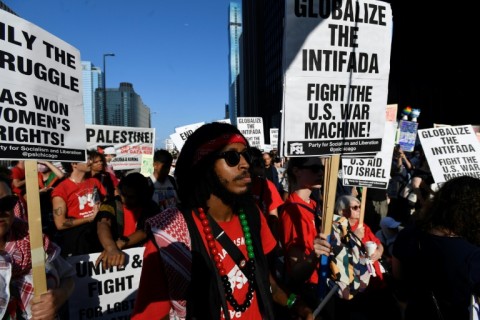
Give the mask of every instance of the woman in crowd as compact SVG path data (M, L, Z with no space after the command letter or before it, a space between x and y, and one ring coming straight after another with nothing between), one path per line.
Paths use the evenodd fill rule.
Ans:
M95 150L89 150L88 153L89 158L91 161L91 168L90 173L92 177L98 179L104 187L107 193L105 200L112 200L115 195L115 189L118 184L118 179L109 171L107 171L107 164L106 159L104 154L99 152Z
M349 310L349 312L360 312L367 316L371 320L376 319L380 320L385 318L392 319L400 319L400 310L386 281L384 274L385 270L379 261L384 252L384 248L381 242L372 231L369 226L364 223L360 224L361 203L359 199L353 196L348 195L344 195L337 198L335 210L338 215L343 216L347 218L351 229L354 233L362 242L365 246L369 242L373 242L377 245L373 253L369 255L371 271L370 281L366 290L358 294L350 301L342 301L343 311Z
M468 319L469 303L472 295L480 296L480 179L466 176L451 179L444 184L425 205L418 215L413 226L403 229L398 235L393 248L392 268L394 276L403 287L404 297L407 303L405 314L405 319Z

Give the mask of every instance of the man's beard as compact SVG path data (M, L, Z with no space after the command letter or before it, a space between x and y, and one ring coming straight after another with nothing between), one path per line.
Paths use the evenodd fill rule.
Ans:
M229 191L222 182L220 178L215 174L213 181L213 194L222 200L223 203L231 207L234 212L238 212L238 210L253 206L255 205L253 197L251 191L250 186L244 193L240 194L236 194ZM243 178L243 176L237 176L234 180Z

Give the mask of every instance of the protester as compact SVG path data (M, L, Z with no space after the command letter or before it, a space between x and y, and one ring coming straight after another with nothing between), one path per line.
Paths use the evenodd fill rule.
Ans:
M393 273L403 294L402 298L408 303L405 312L405 320L418 319L469 319L469 307L472 294L479 296L480 292L480 179L466 176L451 179L444 183L418 214L413 225L405 228L398 235L393 248Z
M311 311L294 295L289 295L278 286L269 273L265 256L275 248L276 243L267 225L265 218L258 210L249 191L250 184L248 143L236 127L225 123L208 123L199 128L186 140L176 164L175 175L177 179L181 209L169 208L146 222L151 237L146 246L141 278L132 319L161 319L165 317L208 319L232 318L253 319L275 319L272 310L273 301L283 306L288 306L294 313L307 319L313 319ZM320 249L324 254L328 254L329 244L324 240Z
M380 229L374 234L381 242L384 248L384 256L391 258L393 251L393 245L395 241L397 236L401 229L401 222L397 221L391 217L384 217L380 222Z
M268 180L265 176L265 173L262 155L262 151L254 147L250 147L251 160L250 169L252 181L251 190L254 198L258 206L262 211L266 218L273 235L278 239L278 208L284 203L278 191L272 181Z
M364 223L360 226L360 221L361 203L359 199L353 196L343 195L336 200L335 209L336 213L347 218L351 229L354 233L362 242L366 246L368 242L373 242L376 246L375 250L368 256L370 268L369 268L371 275L369 283L365 291L358 294L351 300L347 301L341 301L342 310L351 313L359 312L371 320L396 319L400 319L401 316L399 308L392 291L387 282L384 273L386 270L380 262L384 251L384 248L381 242L373 233L368 225Z
M167 150L161 149L154 152L153 174L149 178L149 182L153 189L153 194L152 198L162 210L172 207L176 207L178 201L177 190L177 185L173 176L169 175L173 160L173 157Z
M56 228L53 219L53 210L51 198L51 193L56 186L60 183L64 176L64 172L49 161L37 161L38 182L39 186L40 203L40 207L42 218L42 224L43 232L48 235L50 239L55 240Z
M97 232L103 251L99 256L96 262L97 266L102 261L102 267L106 269L112 266L123 266L125 262L125 254L120 250L143 245L147 237L144 227L146 219L150 218L160 211L157 205L152 199L152 190L149 185L147 178L138 172L134 172L124 177L117 186L119 198L103 202L96 217Z
M12 192L18 196L22 199L23 199L26 192L25 168L24 160L19 160L17 161L12 161L11 176L11 184Z
M366 191L365 208L365 215L364 220L366 224L370 226L372 232L376 232L380 230L380 224L381 220L388 216L388 206L389 200L388 195L386 189L378 189L373 187L369 187Z
M108 147L106 147L103 151L104 156L105 154L106 164L106 168L107 172L109 172L114 175L116 175L114 170L113 167L112 161L116 156L116 151L114 147L110 146Z
M60 245L62 249L62 255L65 257L73 255L87 254L101 251L102 247L98 240L95 224L92 224L98 211L101 202L106 195L106 191L100 181L94 178L88 177L91 169L91 159L86 162L81 162L63 163L66 173L66 177L52 192L52 201L55 226L61 232Z
M321 226L319 204L312 197L312 189L319 188L323 181L323 166L319 157L297 157L289 159L287 170L289 185L289 195L283 206L280 216L280 239L284 250L288 287L296 293L302 296L310 307L314 308L320 303L322 298L319 294L319 280L318 271L320 267L320 262L319 258L322 252L316 250L315 245L321 238L319 231ZM323 316L329 319L334 319L333 299L331 304L324 311Z
M283 189L279 181L279 175L276 167L273 162L274 158L273 154L269 152L263 152L263 157L265 173L266 178L274 183L279 193L281 194L283 193Z
M88 156L91 162L90 176L99 180L104 187L106 191L106 201L112 200L115 196L115 189L119 182L115 175L111 172L107 170L107 164L105 155L95 150L88 150Z
M66 302L73 291L74 285L73 277L75 273L74 268L60 256L60 248L49 240L47 236L43 236L43 243L46 256L46 267L48 291L34 298L34 291L32 275L32 261L28 223L15 217L13 211L18 201L18 197L12 193L7 181L0 180L0 312L0 319L22 319L45 320L54 319L62 306Z
M412 209L407 200L401 193L410 181L413 167L408 158L405 154L401 146L397 144L394 146L390 176L390 178L387 191L389 200L388 207L388 215L394 218L404 224L407 224L410 219L411 209Z

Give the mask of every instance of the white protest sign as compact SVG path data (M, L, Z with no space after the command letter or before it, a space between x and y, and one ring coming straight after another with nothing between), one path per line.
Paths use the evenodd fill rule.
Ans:
M270 134L270 144L273 150L274 149L278 149L278 139L279 129L277 128L270 128L269 132Z
M77 49L60 39L31 23L3 10L0 10L0 45L1 49L0 82L0 159L21 159L63 161L86 161L85 141L85 128L83 108L83 89L81 81L82 71L80 54Z
M250 146L255 147L261 150L265 149L264 148L264 140L263 119L260 117L237 117L237 127L239 130L245 137L249 142Z
M136 295L139 284L143 260L143 255L144 247L127 249L123 251L128 255L128 263L124 268L116 267L103 271L100 265L95 268L95 262L100 253L70 257L68 260L74 267L76 271L75 282L75 288L68 301L70 319L76 319L80 320L87 319L129 319L133 310Z
M382 145L382 151L378 153L375 157L367 158L342 158L342 170L343 184L347 186L352 186L373 187L379 189L387 189L390 176L390 172L392 164L392 156L397 123L392 121L387 121L385 124L385 136Z
M282 116L282 136L285 156L315 156L344 153L371 153L380 151L385 127L385 106L387 102L392 26L392 13L389 3L371 0L325 1L321 0L303 1L287 0L285 12L284 57L285 87L284 104Z
M480 178L480 144L471 125L465 125L461 126L457 126L418 130L420 141L434 180L438 184L445 182L457 176L470 176Z
M206 123L204 122L198 122L200 123L196 123L183 126L175 128L175 132L178 133L192 132L196 130L198 128L204 124Z
M155 128L122 127L120 126L93 125L86 125L86 133L87 149L95 149L101 152L107 147L114 147L116 154L111 163L114 170L123 170L140 169L142 166L142 159L143 155L153 156L155 139Z

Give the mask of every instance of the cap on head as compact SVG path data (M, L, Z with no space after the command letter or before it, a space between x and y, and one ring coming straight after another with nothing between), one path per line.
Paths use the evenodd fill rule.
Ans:
M103 153L106 155L116 155L116 151L114 147L108 147L106 148L105 148Z
M381 228L385 228L392 229L398 228L401 224L402 223L395 220L391 217L386 217L382 219L380 223Z

